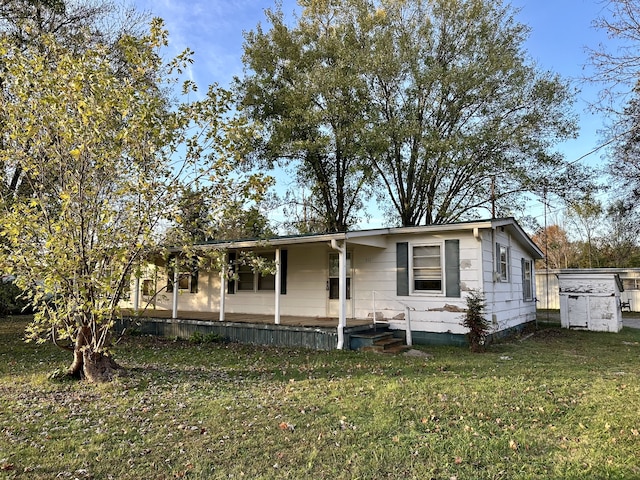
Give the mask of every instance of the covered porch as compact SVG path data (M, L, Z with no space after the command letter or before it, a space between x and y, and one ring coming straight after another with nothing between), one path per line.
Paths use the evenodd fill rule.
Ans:
M218 320L218 312L178 311L175 319L171 310L142 310L138 312L131 309L122 311L122 319L117 322L116 331L135 331L139 333L187 339L197 333L203 335L214 334L227 341L259 345L296 347L320 350L333 350L338 348L339 330L346 350L351 348L351 337L378 328L384 329L384 325L375 325L372 319L350 319L343 329L339 329L339 318L322 318L291 316L282 316L279 324L275 324L272 315L264 315L233 313L227 313L224 321Z
M301 316L281 315L279 324L286 326L312 327L329 328L336 329L339 324L339 318L323 317L307 317ZM262 325L267 325L274 324L274 316L265 314L228 313L227 311L224 316L224 322L237 323L248 323ZM220 323L220 312L210 312L177 310L175 320L194 320L215 323ZM134 317L146 319L152 318L165 319L170 319L174 318L173 311L164 309L152 309L140 310L136 313L133 309L126 309L122 311L123 317ZM373 326L373 319L348 319L346 327L358 326Z
M352 298L354 269L351 258L354 245L380 249L385 242L368 232L364 234L339 233L308 236L282 237L271 239L267 242L255 240L210 243L196 246L203 252L211 250L221 252L224 257L221 265L214 269L200 271L188 266L188 260L177 260L183 253L177 249L172 251L168 261L160 260L155 266L166 269L167 289L162 293L162 270L159 282L156 270L148 279L135 278L129 313L133 319L137 316L148 319L209 322L219 324L246 324L295 328L330 328L336 336L336 349L349 348L346 329L374 325L370 312L355 312L356 299ZM273 263L273 272L265 273L254 270L243 256L246 251ZM150 310L143 308L145 302L161 308ZM154 285L149 291L146 284Z

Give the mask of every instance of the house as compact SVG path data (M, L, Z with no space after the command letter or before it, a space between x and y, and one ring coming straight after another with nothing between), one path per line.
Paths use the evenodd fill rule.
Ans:
M286 315L310 319L337 318L337 348L350 348L343 332L355 322L368 323L383 322L413 343L464 343L466 331L461 324L466 306L465 293L471 290L482 290L486 300L486 316L493 334L502 334L534 321L536 314L534 261L543 257L542 253L513 218L506 218L441 225L377 229L313 235L286 236L263 240L224 241L198 245L202 251L215 250L225 252L227 267L224 272L200 270L170 272L162 266L147 270L136 284L133 296L136 309L139 302L153 299L155 309L171 310L174 320L181 311L205 313L210 321L226 322L231 314L267 315L277 326ZM277 266L274 272L256 271L249 265L239 261L247 251ZM169 291L153 296L160 288L168 285Z

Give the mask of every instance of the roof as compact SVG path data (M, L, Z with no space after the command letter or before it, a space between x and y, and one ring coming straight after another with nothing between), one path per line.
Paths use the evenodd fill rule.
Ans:
M263 239L247 239L214 241L198 244L199 248L231 249L256 248L270 246L285 246L310 243L329 243L333 241L345 241L349 243L381 247L386 245L382 237L393 235L431 234L461 231L468 231L476 235L481 230L504 228L517 238L520 242L534 258L544 258L543 253L520 226L513 217L508 218L481 220L444 224L408 227L393 227L321 234L312 234L281 236Z

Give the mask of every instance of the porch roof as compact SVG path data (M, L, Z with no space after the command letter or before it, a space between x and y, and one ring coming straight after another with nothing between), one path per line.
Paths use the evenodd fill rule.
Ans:
M299 244L320 243L330 243L334 241L345 241L351 244L362 245L381 248L386 248L385 236L393 235L431 234L461 231L471 231L477 238L479 230L494 229L502 227L518 238L533 258L544 258L543 253L520 226L514 218L510 218L481 220L444 224L408 227L392 227L332 233L283 236L263 239L246 239L214 241L198 244L197 247L207 249L232 249L257 248L270 246L279 247Z

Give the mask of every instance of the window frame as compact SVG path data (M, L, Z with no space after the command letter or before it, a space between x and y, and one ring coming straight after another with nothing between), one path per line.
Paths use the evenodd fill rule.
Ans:
M191 292L192 276L192 272L182 271L178 275L178 292ZM185 280L186 282L186 286L182 285Z
M152 279L143 279L141 283L141 294L146 297L151 297L155 295L156 291L156 282Z
M523 297L523 301L535 301L534 268L534 261L531 259L523 258L522 261Z
M431 242L409 243L409 275L410 295L425 295L446 296L446 265L445 250L444 241L438 242ZM417 267L415 264L415 249L422 247L438 247L439 253L439 275L440 289L416 289L416 279L415 270L419 268L429 268L427 267ZM430 257L435 258L435 256Z
M339 253L335 252L329 252L328 261L328 271L327 280L328 300L339 300ZM346 261L347 261L346 270L346 300L351 300L351 282L353 265L352 254L352 250L347 250ZM334 265L331 260L336 260ZM333 270L334 268L338 271L337 272Z
M496 242L496 281L503 283L507 283L511 282L511 248L507 245ZM502 254L504 250L505 262L502 261Z
M235 273L237 277L234 281L234 289L235 293L250 293L275 292L275 287L276 283L275 273L263 275L261 272L253 271L253 267L251 265L239 264L236 267ZM257 256L262 258L269 262L275 262L275 250L271 251L259 252L254 252ZM248 275L249 273L252 275L251 288L239 288L244 283L249 284L249 281L243 282L240 281L240 274ZM272 287L265 287L263 284L263 279L271 277L272 279L271 283Z

